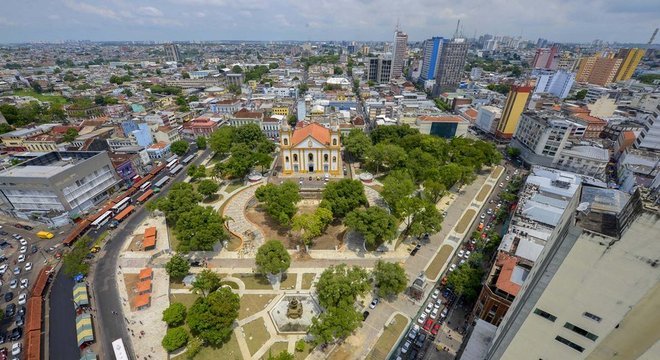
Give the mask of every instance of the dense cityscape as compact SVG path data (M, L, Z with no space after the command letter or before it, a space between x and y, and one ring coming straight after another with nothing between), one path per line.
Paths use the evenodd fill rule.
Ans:
M387 41L238 41L165 41L131 40L5 41L0 47L0 287L4 302L0 317L0 359L232 359L277 360L330 359L409 360L456 359L660 359L660 108L660 54L655 27L633 44L606 40L564 42L516 35L469 34L457 18L450 33L409 37L404 18L393 20ZM69 1L67 6L108 18L127 16ZM159 9L140 7L142 14L158 16ZM16 23L0 15L0 29Z

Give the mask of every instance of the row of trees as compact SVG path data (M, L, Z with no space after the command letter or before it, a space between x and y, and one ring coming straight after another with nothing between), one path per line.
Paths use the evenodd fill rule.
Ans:
M270 154L274 151L275 147L274 143L265 136L257 124L249 124L237 128L231 127L222 127L213 133L209 140L209 147L219 155L224 155L231 154L230 158L216 165L218 169L218 173L227 178L241 178L249 174L252 168L259 165L263 170L270 166L272 159Z
M189 183L174 183L166 197L162 197L148 203L147 208L152 211L157 209L164 212L168 223L172 225L178 241L177 251L187 252L192 251L210 251L218 241L226 240L228 236L224 228L224 219L218 212L211 207L204 207L197 204L202 200L202 195Z
M6 104L0 105L0 113L2 113L9 125L16 126L24 126L34 122L62 122L66 120L67 116L61 104L53 104L49 106L39 104L39 103L35 101L25 105L17 106Z

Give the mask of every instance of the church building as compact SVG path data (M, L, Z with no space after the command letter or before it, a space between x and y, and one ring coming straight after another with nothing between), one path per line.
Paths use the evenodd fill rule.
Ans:
M312 174L328 174L331 176L341 176L342 173L340 133L338 127L327 128L317 123L311 123L297 126L293 131L289 125L285 123L280 132L280 143L282 167L282 174L287 175Z

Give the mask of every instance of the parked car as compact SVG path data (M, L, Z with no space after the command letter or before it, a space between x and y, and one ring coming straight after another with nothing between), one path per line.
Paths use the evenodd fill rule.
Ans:
M10 289L15 289L18 285L18 280L16 279L12 279L10 283Z
M369 308L374 309L375 309L375 308L378 304L379 303L379 299L378 298L374 298L371 303L370 302Z
M431 296L432 298L433 299L437 299L440 293L440 290L436 288L433 292Z
M451 272L455 270L457 266L455 265L457 264L451 264L449 268L450 273Z
M402 347L401 352L402 354L406 354L410 348L412 344L410 340L406 341Z
M24 229L29 231L33 230L33 227L32 227L28 225L24 225L23 227Z
M424 324L428 316L428 314L424 312L419 316L419 317L417 321L420 324Z
M32 264L31 262L27 262L24 267L24 269L26 272L31 270L32 268Z
M4 274L7 270L8 269L8 265L7 264L4 264L0 265L0 275Z
M18 257L18 262L21 263L25 261L26 259L26 258L25 254L20 254Z
M18 303L19 305L23 305L26 304L27 300L27 294L25 293L21 293L18 298Z
M363 315L363 322L364 320L365 322L368 317L370 313L368 311L364 311L362 315Z
M0 230L0 235L4 236L8 235L8 232L4 231L5 230Z
M465 251L463 250L459 250L458 255L459 258L462 258L464 255Z
M14 275L19 275L21 271L21 268L17 266L18 267L15 267L13 271Z
M19 228L23 228L23 225L18 223L17 223L13 225L15 226L13 227Z
M18 309L17 314L20 316L24 316L26 312L26 307L24 306L19 306Z
M21 246L19 250L20 253L23 254L27 252L27 246Z
M436 319L438 315L439 311L439 308L435 308L434 306L434 308L430 315L431 319Z
M441 313L441 317L444 318L447 316L449 308L447 306L446 309L445 307Z
M21 327L17 327L13 329L11 333L10 338L12 341L16 341L18 340L22 337L23 333L23 328Z
M26 246L28 243L25 239L21 238L19 241L20 245Z
M14 343L12 346L12 355L15 356L21 355L20 354L22 350L22 344L20 343Z
M13 292L9 291L10 292L5 293L4 297L5 301L6 302L10 302L13 298L14 297Z
M413 340L417 335L420 329L420 326L416 324L414 324L408 334L408 339Z
M422 333L420 333L417 337L417 338L414 345L419 348L420 348L423 346L426 339L426 334ZM427 329L425 330L430 331L430 327L431 328L429 325L429 329Z
M15 315L16 305L12 303L11 303L7 305L5 312L5 317L8 318L12 317Z
M38 251L38 247L36 245L32 245L31 248L31 253L36 253Z
M431 331L431 334L435 336L436 335L437 335L441 327L441 325L440 323L436 323L433 327Z
M24 324L24 317L22 316L17 316L15 321L15 325L18 326L23 326Z
M433 307L433 303L431 302L429 302L426 307L424 311L424 312L428 314L429 313L432 311Z

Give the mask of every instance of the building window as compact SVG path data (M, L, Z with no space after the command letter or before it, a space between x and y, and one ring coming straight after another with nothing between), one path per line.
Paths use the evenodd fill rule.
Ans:
M555 340L564 344L580 352L581 354L584 350L584 348L579 345L572 342L560 336L556 336Z
M566 328L593 341L595 341L598 337L598 336L586 330L567 322L566 322L564 326Z
M313 162L313 154L309 153L308 156L308 161Z
M328 162L329 158L328 154L324 154L324 162Z
M332 161L334 164L335 162L336 164L337 160L336 156L333 156Z
M284 145L287 146L288 144L288 140L289 139L285 138L283 140Z
M544 318L553 322L556 320L556 316L544 311L537 308L534 311L534 313Z
M287 155L285 158L285 162L288 163L289 163L289 158Z
M297 154L293 154L293 162L298 162L298 158Z
M602 318L594 314L588 312L584 312L583 315L584 316L597 322L601 322Z
M332 142L334 147L335 146L337 145L337 140L335 137Z

